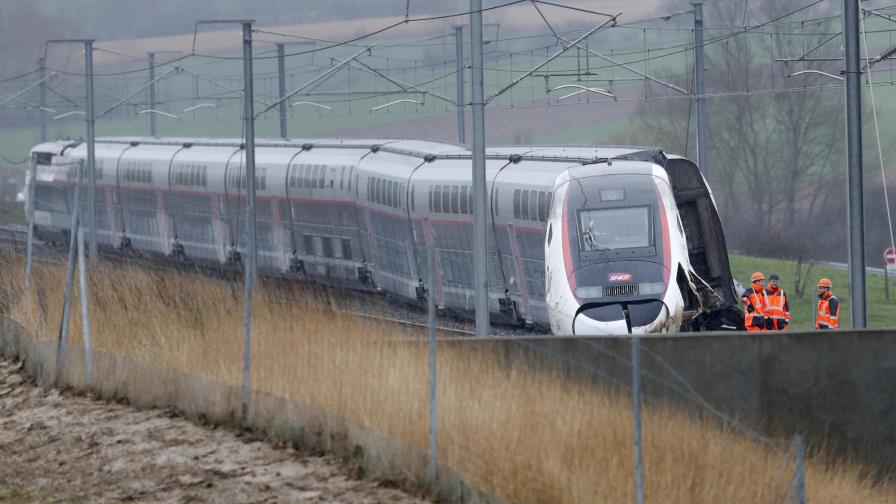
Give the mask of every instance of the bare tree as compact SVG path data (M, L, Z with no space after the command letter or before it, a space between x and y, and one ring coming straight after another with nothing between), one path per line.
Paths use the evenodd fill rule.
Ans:
M735 250L770 256L814 256L820 210L829 204L843 205L837 168L843 155L842 126L842 92L839 88L819 89L831 80L787 78L796 69L774 62L775 58L798 57L804 52L803 38L792 36L792 25L772 24L757 30L753 30L706 45L709 137L709 178L726 227L729 242ZM695 122L690 100L645 100L636 119L637 133L671 151L695 157ZM767 0L750 2L752 16L758 19L775 19L799 6L795 0ZM734 3L717 3L707 13L714 24L737 25L743 22L743 8ZM679 79L678 85L692 90L692 80Z

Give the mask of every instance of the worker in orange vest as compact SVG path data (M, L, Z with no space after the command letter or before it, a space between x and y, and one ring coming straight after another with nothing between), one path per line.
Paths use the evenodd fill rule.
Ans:
M828 278L821 278L818 283L818 295L819 301L817 307L815 325L816 329L822 330L827 329L837 329L839 326L839 320L840 304L838 299L832 295L831 291L832 283Z
M765 311L766 321L766 328L772 330L783 331L790 323L791 316L789 310L788 300L784 290L779 287L780 277L774 273L769 276L768 286L765 291L768 302L768 306Z
M751 277L752 286L741 295L742 301L745 307L744 318L744 325L748 331L762 331L766 329L766 318L765 314L768 306L768 299L763 285L765 280L764 274L760 272L756 272Z

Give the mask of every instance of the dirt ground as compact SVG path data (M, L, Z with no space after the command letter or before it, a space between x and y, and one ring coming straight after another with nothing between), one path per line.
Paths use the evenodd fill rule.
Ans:
M20 364L0 359L0 502L66 501L245 502L422 503L426 501L391 487L389 483L357 478L357 468L334 457L307 455L288 447L277 447L234 430L200 426L161 410L140 410L54 390L44 390L35 386L22 373Z

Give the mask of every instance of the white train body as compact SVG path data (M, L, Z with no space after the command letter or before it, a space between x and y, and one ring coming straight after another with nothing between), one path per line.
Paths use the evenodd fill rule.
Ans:
M649 333L737 325L736 301L718 216L709 191L692 162L651 149L604 147L513 147L488 148L486 162L488 203L489 305L494 320L505 323L525 323L563 334ZM470 152L462 146L411 140L273 140L256 142L257 234L259 269L262 274L285 275L358 289L381 290L415 304L431 292L439 307L465 317L473 312L473 220ZM243 150L239 140L120 138L100 138L96 144L97 239L100 247L129 248L144 253L208 263L238 262L245 247L246 206ZM37 163L34 223L38 237L64 243L70 225L77 166L87 158L84 143L61 141L38 145L31 151ZM436 252L435 285L425 286L427 248Z

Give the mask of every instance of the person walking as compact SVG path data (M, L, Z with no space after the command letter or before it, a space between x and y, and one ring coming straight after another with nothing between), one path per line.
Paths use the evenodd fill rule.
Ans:
M758 331L762 331L766 329L766 318L765 314L768 306L768 299L764 287L765 275L760 272L756 272L751 277L752 285L741 295L742 301L745 307L744 318L744 325L747 331L753 332Z
M839 326L839 319L840 305L839 300L831 293L832 283L828 278L823 278L819 280L817 287L819 300L817 307L815 322L815 328L818 330L837 329Z
M778 275L773 273L769 277L768 285L765 292L768 302L768 306L765 311L766 321L766 330L783 331L789 326L791 318L787 296L784 291L779 285L780 279Z

